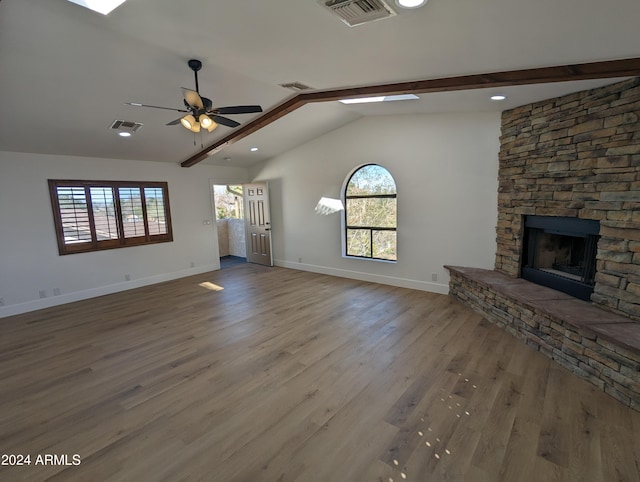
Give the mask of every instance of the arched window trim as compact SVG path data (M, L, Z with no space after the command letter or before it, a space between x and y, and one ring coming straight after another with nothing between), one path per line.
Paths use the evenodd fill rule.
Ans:
M347 248L348 244L347 240L348 230L350 228L347 224L348 206L347 199L352 198L365 198L369 197L378 198L395 198L397 201L397 185L395 179L388 168L381 164L377 163L367 163L356 166L346 177L341 190L341 197L344 207L342 218L342 254L343 258L369 260L390 263L397 263L397 236L396 239L396 259L394 260L369 256L361 256L351 255L347 253ZM347 196L347 189L354 175L367 166L378 166L384 169L391 177L396 188L396 194L353 196ZM383 230L397 232L397 213L396 216L396 227L391 228L385 227L373 227L377 230ZM371 255L373 249L371 244ZM362 227L355 227L359 229Z

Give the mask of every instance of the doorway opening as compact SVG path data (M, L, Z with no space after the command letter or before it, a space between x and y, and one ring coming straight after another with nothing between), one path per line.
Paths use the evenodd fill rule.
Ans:
M243 185L214 185L214 202L217 228L220 263L221 269L239 264L246 263L246 246L243 199Z

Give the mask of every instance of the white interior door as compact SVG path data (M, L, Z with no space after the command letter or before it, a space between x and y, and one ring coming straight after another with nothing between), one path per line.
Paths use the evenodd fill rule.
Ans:
M243 189L244 198L247 253L247 261L268 266L273 266L271 246L271 227L268 188L268 183L260 183L244 184Z

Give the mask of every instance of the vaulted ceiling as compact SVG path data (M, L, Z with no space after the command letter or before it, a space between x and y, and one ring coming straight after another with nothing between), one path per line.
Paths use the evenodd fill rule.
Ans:
M322 92L332 89L443 78L640 57L640 3L636 0L613 0L605 2L590 0L483 0L430 0L422 9L404 10L389 1L397 16L350 28L314 0L177 1L165 0L129 0L105 17L64 0L1 0L0 5L0 150L180 163L233 135L233 129L223 126L210 133L195 136L180 126L165 126L179 115L175 112L127 106L127 102L182 108L181 86L193 88L193 77L186 60L196 57L204 63L199 75L200 92L213 100L214 105L259 104L267 111L298 95L278 84L297 81ZM534 101L615 81L611 78L420 94L420 100L370 105L344 105L333 101L307 104L230 145L217 149L202 162L209 164L250 166L365 115L491 110L502 110ZM120 138L110 127L115 119L143 123L143 127L130 138ZM229 116L244 124L259 122L259 114ZM498 91L508 94L508 99L498 104L488 97Z

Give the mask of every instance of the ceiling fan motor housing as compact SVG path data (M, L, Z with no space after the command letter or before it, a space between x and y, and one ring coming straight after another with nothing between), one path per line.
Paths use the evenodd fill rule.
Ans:
M190 59L188 62L189 67L195 72L199 71L202 67L202 63L200 60L194 59Z

